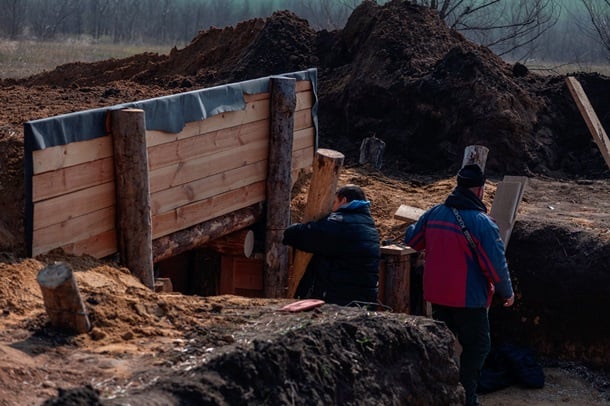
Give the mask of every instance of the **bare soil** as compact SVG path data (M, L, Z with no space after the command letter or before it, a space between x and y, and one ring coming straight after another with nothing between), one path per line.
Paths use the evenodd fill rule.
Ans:
M203 31L188 46L167 55L143 54L126 59L87 63L70 63L25 79L6 79L0 82L0 294L0 405L43 404L151 404L151 399L164 404L236 404L310 404L399 404L407 398L414 404L459 404L460 398L450 336L444 327L426 318L324 305L313 312L291 315L279 311L286 299L251 299L233 296L207 297L151 292L111 259L99 260L54 252L35 258L23 257L23 122L35 119L313 67L318 67L319 146L336 149L347 155L340 182L361 184L372 202L374 216L384 240L400 237L406 226L392 216L401 203L425 209L443 201L452 188L465 145L482 144L490 149L486 168L490 180L484 200L490 208L497 182L506 174L530 177L507 252L518 301L512 309L491 306L493 342L509 341L533 348L545 366L546 384L542 390L514 387L482 396L482 405L610 404L610 322L606 309L610 308L610 172L564 84L565 76L539 76L518 65L508 65L488 50L472 44L446 27L432 11L397 0L381 6L368 1L356 9L343 30L315 32L306 21L289 12L277 12L268 18L245 21L233 27ZM94 327L90 333L75 336L49 328L36 275L48 262L65 261L73 268ZM608 129L610 77L575 72L604 125ZM357 164L361 139L374 134L386 142L385 162L379 171ZM297 218L306 201L307 179L294 190L293 206ZM432 352L425 352L423 343L432 342ZM289 365L308 366L293 371Z

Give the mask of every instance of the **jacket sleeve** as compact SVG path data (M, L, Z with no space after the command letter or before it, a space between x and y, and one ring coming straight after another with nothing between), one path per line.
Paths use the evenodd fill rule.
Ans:
M481 214L479 225L481 234L480 243L480 264L484 272L494 286L496 294L503 299L507 299L513 295L513 290L506 258L504 244L500 236L499 229L495 222L485 214Z
M410 225L407 229L405 234L404 243L417 251L421 251L425 249L425 231L427 219L431 210L428 210L420 217L416 223Z
M321 220L304 223L297 223L290 226L284 231L283 238L283 244L292 246L297 249L314 254L326 254L329 249L335 245L329 240L328 223L326 218Z

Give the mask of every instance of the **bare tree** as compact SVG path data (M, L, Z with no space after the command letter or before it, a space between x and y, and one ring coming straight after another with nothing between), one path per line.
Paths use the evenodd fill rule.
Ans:
M559 0L421 0L415 2L438 10L440 17L452 28L463 33L476 42L489 47L502 56L514 53L518 50L525 50L519 59L532 52L533 46L540 37L557 23L561 10Z
M363 0L293 0L286 2L287 7L301 17L307 20L314 29L337 29L342 28L352 12Z
M26 6L24 2L19 0L0 0L0 32L2 32L14 41L21 33L21 27L23 26L26 12Z
M603 46L608 52L608 58L610 58L610 0L580 0L586 9L589 16L592 28L585 27L584 31L589 34L593 33L592 37L596 36Z

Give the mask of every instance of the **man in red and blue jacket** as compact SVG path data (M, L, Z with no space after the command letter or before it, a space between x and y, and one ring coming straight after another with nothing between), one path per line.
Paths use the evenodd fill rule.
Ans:
M424 299L432 304L432 318L445 322L463 347L460 359L460 380L466 392L466 405L478 405L476 390L479 374L490 348L490 336L488 310L494 293L504 300L504 306L511 306L515 301L503 243L500 237L499 228L487 213L487 209L482 200L486 179L480 167L476 164L464 166L457 175L457 186L444 202L426 211L406 232L405 243L419 252L425 250L425 257L423 279Z

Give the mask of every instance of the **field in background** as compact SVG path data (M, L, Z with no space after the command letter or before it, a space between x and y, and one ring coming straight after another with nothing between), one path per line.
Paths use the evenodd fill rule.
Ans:
M16 79L23 78L45 71L50 71L63 64L73 62L94 62L114 58L119 59L146 52L168 54L173 46L98 43L81 40L68 40L60 42L10 41L0 39L0 79L12 78ZM579 72L596 72L610 77L610 64L598 65L587 63L542 62L534 60L525 63L531 71L543 75L555 75Z
M67 40L60 42L12 41L0 39L0 79L12 78L16 79L23 78L45 71L50 71L63 64L73 62L83 62L87 63L115 58L119 59L146 52L165 54L169 53L171 46L100 43L81 40Z

